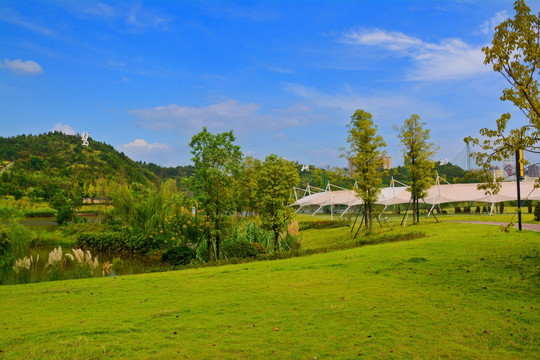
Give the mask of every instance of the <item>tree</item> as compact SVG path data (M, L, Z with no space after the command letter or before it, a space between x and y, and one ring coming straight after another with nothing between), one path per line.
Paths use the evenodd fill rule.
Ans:
M247 156L242 163L240 168L239 175L235 182L236 210L237 214L245 212L254 216L256 205L257 175L261 166L261 161L250 156Z
M403 147L403 152L404 164L407 169L408 175L412 183L408 189L411 193L413 205L413 222L419 222L419 199L423 199L427 194L426 190L433 184L434 180L431 176L435 163L431 158L435 152L434 144L429 141L430 129L424 129L426 123L420 121L420 115L414 114L405 120L401 128L395 127L398 132L398 136L401 140Z
M256 192L259 204L259 210L263 227L274 232L274 251L278 253L279 247L279 234L285 230L293 217L294 211L289 205L290 196L294 186L297 185L300 179L295 164L273 154L265 158L261 166L257 179L257 190Z
M214 253L214 259L220 259L220 243L226 234L230 220L230 215L235 209L235 203L233 193L234 178L238 172L241 162L242 154L238 145L234 145L235 138L232 131L213 135L204 126L201 132L193 136L189 145L193 156L192 160L195 168L195 174L186 180L194 193L195 199L205 212L212 223L211 237L208 239L207 248L208 261L212 258L211 254Z
M491 161L500 161L505 158L513 156L517 149L528 150L540 140L540 111L539 86L537 77L540 72L540 13L534 16L524 0L519 0L514 3L515 15L513 19L508 19L496 27L491 47L487 46L482 49L485 54L485 64L492 64L494 71L499 72L511 86L503 90L502 101L510 101L524 114L530 124L507 131L506 130L511 117L509 113L502 114L500 118L496 121L497 129L482 128L480 134L484 139L469 137L465 138L465 143L480 146L481 150L472 154L477 164L482 167L485 182L491 179L489 169ZM484 185L483 188L490 189L494 192L498 191L498 185Z
M381 135L377 135L377 126L373 123L371 114L362 110L356 110L347 126L349 134L347 140L349 144L349 150L341 149L345 151L343 156L347 158L352 166L352 173L357 185L356 193L362 200L364 204L364 218L366 226L366 232L372 232L372 227L373 205L377 200L384 172L382 171L385 152L382 150L386 145Z

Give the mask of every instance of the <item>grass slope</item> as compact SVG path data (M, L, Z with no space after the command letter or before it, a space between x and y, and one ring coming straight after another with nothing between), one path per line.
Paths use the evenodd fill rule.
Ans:
M154 274L0 287L0 359L98 359L102 358L159 359L247 359L260 358L291 359L337 359L341 358L394 359L534 359L540 352L540 275L539 234L530 232L504 234L489 226L452 224L434 224L414 227L428 233L428 237L410 241L383 244L290 259ZM331 236L345 236L338 232L333 228Z

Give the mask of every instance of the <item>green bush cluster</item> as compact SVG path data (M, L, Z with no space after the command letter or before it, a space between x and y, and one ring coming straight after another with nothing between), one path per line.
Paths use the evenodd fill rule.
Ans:
M53 217L57 215L58 211L54 209L48 208L42 208L38 209L29 209L24 211L24 216L27 217Z
M162 256L160 260L174 266L188 265L196 256L196 252L192 249L186 246L178 246L168 249Z
M262 254L266 254L266 248L262 244L243 240L233 241L224 242L222 250L226 258L245 258L256 257Z
M78 234L76 238L78 246L85 249L89 248L99 251L97 252L118 253L123 252L140 253L144 253L148 251L153 247L154 241L149 237L144 234L133 234L118 232L109 231L105 232L83 232Z
M2 229L0 229L0 257L1 257L5 254L6 254L10 246L10 241L7 233Z
M344 227L348 226L348 222L343 220L334 221L330 220L318 220L320 221L315 221L303 222L299 224L299 230L316 229L322 229L337 228Z
M90 248L96 250L100 252L121 252L126 250L126 246L125 241L121 233L117 232L84 232L78 234L76 238L77 242L77 246L86 249Z
M12 207L8 206L0 206L0 218L7 219L9 218L18 216L20 213L18 210Z

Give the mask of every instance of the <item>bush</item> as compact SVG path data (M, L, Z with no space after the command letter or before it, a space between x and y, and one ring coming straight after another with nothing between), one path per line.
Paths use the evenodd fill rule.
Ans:
M117 232L101 232L97 233L91 232L84 232L78 234L76 238L78 246L84 249L90 248L98 251L99 252L114 252L112 253L121 252L127 250L127 246L121 233Z
M27 217L53 217L57 215L57 210L49 208L41 208L39 209L29 209L24 211L24 216Z
M19 215L19 211L16 209L12 207L6 206L0 206L0 218L7 219L13 217L15 217Z
M536 221L540 221L540 204L537 203L535 207L534 214L534 220Z
M160 260L174 266L187 265L195 258L196 254L194 250L186 246L179 246L168 249L162 256Z
M247 241L239 240L241 241L229 241L223 243L223 253L226 258L242 258L255 257L262 253L260 251L264 248L265 253L267 251L262 244L255 243Z
M8 236L6 232L2 229L0 229L0 258L7 252L10 246L10 241Z
M315 221L303 222L299 224L299 229L301 230L314 229L322 229L335 228L344 227L348 226L348 225L347 221L340 220L336 221L328 220L318 220L320 221Z

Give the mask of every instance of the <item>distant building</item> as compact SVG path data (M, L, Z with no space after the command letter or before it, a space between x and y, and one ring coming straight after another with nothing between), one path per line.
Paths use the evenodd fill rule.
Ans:
M529 165L525 170L525 175L531 177L540 177L540 169L538 165Z
M392 157L390 156L384 156L382 160L383 160L382 170L387 170L392 168ZM349 173L351 177L354 171L355 170L353 165L351 159L348 160L348 163Z
M392 169L392 157L390 156L384 156L383 159L383 170L385 170Z

